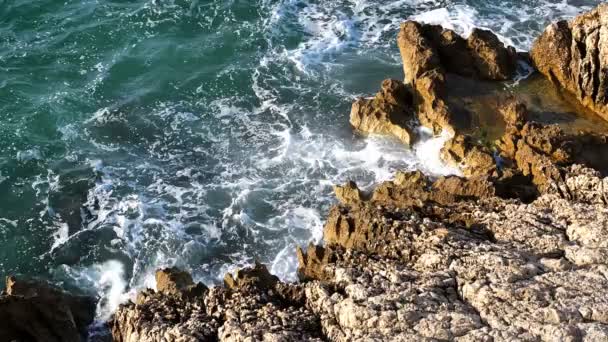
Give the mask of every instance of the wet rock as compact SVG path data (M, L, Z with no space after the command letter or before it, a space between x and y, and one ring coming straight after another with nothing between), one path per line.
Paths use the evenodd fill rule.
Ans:
M406 144L411 144L415 137L411 122L414 118L412 106L412 101L410 92L402 82L388 79L382 83L381 91L372 99L366 99L360 98L353 103L350 116L350 122L353 127L361 132L368 133L393 135Z
M458 135L448 141L441 150L441 156L443 160L453 165L460 167L465 176L482 175L488 175L493 173L496 168L496 164L492 153L487 147L475 142L471 136L465 135Z
M608 121L608 94L607 90L608 80L606 69L608 65L608 4L601 4L596 8L589 12L582 14L570 21L559 21L547 27L534 43L531 52L531 57L537 69L551 80L564 88L571 93L585 106L593 110Z
M443 130L454 133L468 124L468 119L459 112L452 109L447 105L446 73L453 73L463 76L491 80L508 80L514 75L517 63L517 55L512 47L505 47L492 32L476 29L466 41L454 32L435 25L428 25L410 21L402 24L397 39L402 58L406 84L410 85L414 91L414 103L420 123L438 133Z
M88 297L69 294L42 282L21 280L14 277L8 277L6 281L6 290L0 297L0 341L22 341L67 342L71 341L80 342L86 335L87 327L93 322L95 313L95 299Z

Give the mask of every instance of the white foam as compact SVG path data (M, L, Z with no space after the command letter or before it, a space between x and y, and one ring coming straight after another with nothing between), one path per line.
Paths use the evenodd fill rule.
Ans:
M65 265L58 271L64 273L63 276L85 288L94 289L100 298L97 305L96 318L101 321L107 320L120 304L130 298L127 289L127 283L125 279L125 273L124 266L120 261L114 260L109 260L105 262L96 264L86 267L72 267Z

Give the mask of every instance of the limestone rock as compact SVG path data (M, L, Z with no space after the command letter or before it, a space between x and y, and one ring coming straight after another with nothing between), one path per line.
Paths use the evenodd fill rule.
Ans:
M366 99L360 98L353 103L350 116L350 122L353 127L358 130L365 133L369 133L393 135L406 144L411 144L414 139L414 134L410 122L413 118L412 102L411 95L405 85L399 81L388 79L382 83L381 91L372 99Z
M179 270L178 268L173 267L159 270L155 273L157 291L169 295L184 296L188 296L192 297L201 296L207 289L205 285L201 283L194 284L191 275L187 272Z
M349 181L345 185L341 186L337 185L333 187L336 198L342 203L347 204L356 203L364 200L364 196L358 188L355 182Z
M262 264L256 262L255 266L237 270L234 276L229 273L227 273L224 279L225 286L229 289L253 288L258 289L271 289L278 283L279 278L269 273L266 267Z
M585 106L593 110L608 121L608 75L606 71L608 67L608 4L600 4L596 9L580 15L569 22L559 21L547 27L534 43L531 52L531 57L537 69L552 81L558 84L574 95Z
M450 109L447 103L446 80L446 73L453 73L463 76L497 81L510 79L515 73L517 62L517 55L512 47L505 47L494 34L489 31L475 29L467 41L451 30L434 25L421 24L413 21L409 21L402 24L397 40L403 62L405 77L405 83L410 85L414 91L414 104L417 109L418 118L421 124L432 129L436 133L445 130L453 134L468 123L466 118Z
M37 281L26 281L11 277L7 277L6 286L6 292L0 296L0 341L11 341L16 340L20 341L59 342L79 342L86 335L87 327L93 322L95 313L95 300L89 297L72 295L64 292L45 283Z
M465 135L458 135L448 141L441 150L441 156L444 161L456 166L460 166L465 176L480 175L489 175L495 170L496 164L491 151L487 148L475 142L471 136Z
M479 78L491 80L510 80L515 73L517 64L517 54L513 47L505 47L503 43L491 31L475 28L467 40L467 45L470 51L475 69ZM457 73L459 71L452 71Z

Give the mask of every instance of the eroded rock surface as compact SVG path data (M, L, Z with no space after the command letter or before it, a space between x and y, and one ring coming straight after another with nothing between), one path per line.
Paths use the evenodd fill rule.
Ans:
M452 73L467 77L498 81L510 79L514 75L517 64L517 55L512 47L505 47L493 33L485 30L475 29L468 39L464 39L451 30L436 26L409 21L401 25L397 40L403 62L405 77L405 83L412 87L414 94L414 103L420 123L438 133L443 130L454 133L459 129L467 125L467 118L451 109L447 103L446 73Z
M94 320L96 302L93 298L68 294L48 284L42 282L21 280L14 277L7 277L5 292L0 295L0 341L72 342L78 342L86 336L87 328Z
M581 15L568 22L560 21L547 27L540 37L534 43L531 52L532 59L537 69L551 80L575 95L582 104L596 112L608 121L608 4L600 4L597 8Z
M353 127L361 132L368 133L392 135L396 137L406 144L411 144L415 138L412 121L414 117L412 105L412 96L410 92L401 81L387 79L382 84L381 89L374 98L370 99L360 98L353 103L350 116L350 122Z

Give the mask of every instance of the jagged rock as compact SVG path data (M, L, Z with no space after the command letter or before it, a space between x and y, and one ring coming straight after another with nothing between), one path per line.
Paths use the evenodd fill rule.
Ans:
M465 127L468 123L468 119L450 109L447 103L446 80L446 73L452 73L467 77L471 77L492 80L503 80L510 79L515 73L517 62L517 55L512 47L505 47L493 33L485 30L475 29L467 41L452 31L435 25L421 24L413 21L409 21L402 24L398 37L398 44L402 57L405 76L405 83L411 85L414 92L414 104L417 109L418 118L422 125L430 128L436 133L445 130L453 134L460 128Z
M237 270L234 276L228 272L225 276L224 281L225 286L229 289L244 289L248 288L261 289L273 289L279 280L277 277L269 273L266 267L262 264L256 262L255 266Z
M342 186L336 185L333 187L336 198L342 203L346 204L350 204L359 202L364 200L364 196L358 188L355 182L350 181Z
M564 167L576 163L593 167L605 174L608 170L608 159L603 152L608 146L607 137L590 134L567 134L557 125L544 125L534 122L526 122L527 112L523 103L511 100L501 110L507 124L506 132L497 144L504 162L509 166L516 167L525 176L530 176L532 181L541 193L557 192L564 196L570 196L562 191L564 180Z
M488 175L493 173L496 168L496 164L492 152L485 147L473 141L473 137L466 135L457 135L446 143L441 150L441 156L444 161L461 168L465 176L482 175Z
M450 204L457 201L491 197L496 194L495 188L488 176L478 176L467 178L455 176L441 177L433 182L427 177L418 171L413 172L398 172L393 182L385 182L376 187L370 200L374 203L384 205L391 205L399 207L421 207L428 203Z
M416 209L377 205L365 202L355 206L338 206L332 209L325 230L326 253L332 253L333 262L317 263L321 269L315 272L323 276L323 282L312 281L306 284L307 306L320 317L325 336L332 341L346 341L370 338L405 341L430 339L468 341L487 340L500 341L523 340L604 340L608 338L608 299L604 298L602 289L608 285L608 260L606 252L608 210L603 202L607 191L597 184L607 181L589 169L573 166L564 172L565 184L571 184L569 191L576 200L550 195L542 196L529 205L494 197L472 201L458 201L447 205L435 204Z
M259 264L254 267L237 271L236 277L228 281L230 288L213 287L197 297L176 293L187 291L192 285L191 276L176 269L160 270L161 279L170 278L169 286L157 286L171 291L162 291L145 290L141 302L122 304L114 315L111 325L113 340L120 342L141 342L238 341L320 341L321 330L318 318L305 307L304 289L299 285L280 283L276 277L269 274L265 266Z
M547 27L534 43L531 52L531 57L537 69L547 77L573 94L585 106L593 110L608 121L608 75L606 71L608 67L608 4L601 4L592 11L582 14L570 21L560 21Z
M507 126L513 126L521 128L528 120L528 111L526 106L523 102L519 101L515 98L508 98L505 102L499 109L499 110L503 117Z
M332 250L327 250L323 247L314 245L315 244L310 243L305 253L299 245L296 250L298 259L298 275L301 280L317 279L318 280L325 280L330 277L325 272L325 267L329 264L334 261Z
M353 103L350 116L350 122L353 127L362 132L369 133L393 135L399 139L404 143L410 145L413 141L415 136L410 123L414 118L412 106L411 94L403 83L395 80L387 79L382 84L380 92L372 99L358 99Z
M208 289L204 284L200 283L195 284L191 276L188 272L182 271L175 267L158 270L155 275L157 291L169 295L193 297L200 296Z
M475 28L467 40L467 45L471 55L475 69L479 78L490 80L507 80L512 78L516 71L517 61L517 54L513 47L505 47L503 43L499 40L497 36L490 31ZM458 70L453 70L454 73L458 73Z
M0 340L5 341L78 342L86 336L87 327L94 321L96 303L94 299L86 296L77 296L66 293L45 283L37 281L26 281L7 276L5 292L0 297Z

